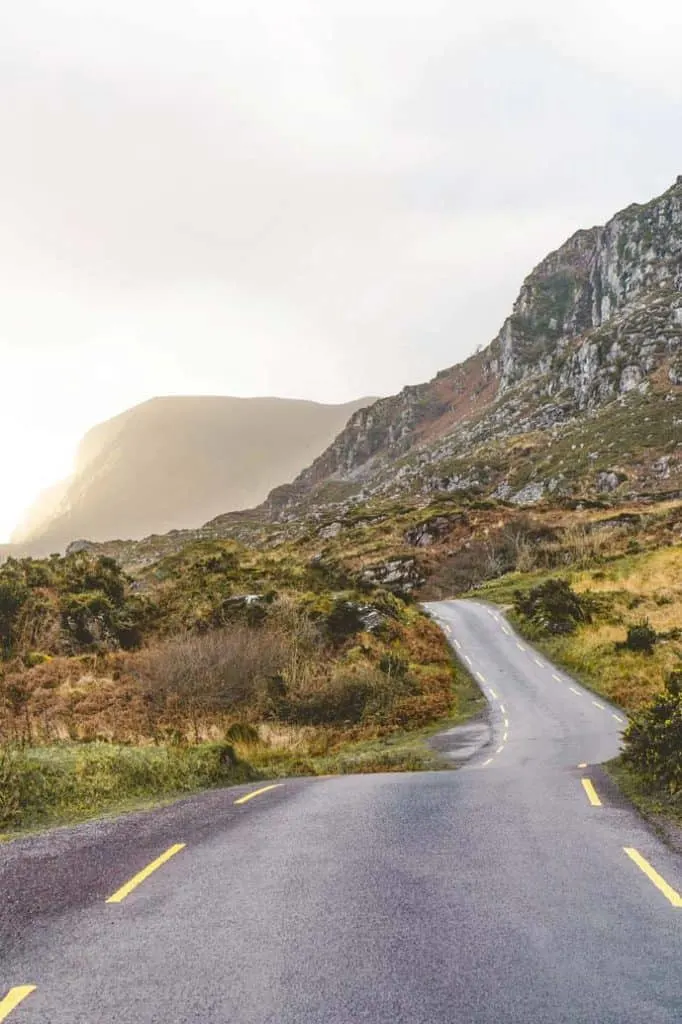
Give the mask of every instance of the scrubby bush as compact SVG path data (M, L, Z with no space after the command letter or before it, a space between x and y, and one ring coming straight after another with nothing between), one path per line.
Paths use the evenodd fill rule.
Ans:
M654 647L657 641L657 634L655 629L653 629L648 620L644 620L639 623L629 627L627 633L627 638L622 646L631 651L643 653L651 655Z
M589 599L574 592L569 583L562 579L549 579L526 593L515 591L514 600L516 612L533 623L544 632L556 635L568 634L574 631L580 623L590 622L592 617L592 607Z
M624 735L624 760L634 768L653 786L663 787L673 795L682 791L682 672L676 671L669 676L664 690L632 720Z

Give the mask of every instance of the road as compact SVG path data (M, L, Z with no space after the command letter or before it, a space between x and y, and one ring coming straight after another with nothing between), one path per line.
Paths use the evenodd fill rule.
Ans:
M497 610L463 600L430 606L490 700L490 741L459 771L286 780L274 789L257 784L204 794L158 810L84 825L13 843L0 851L0 1017L17 1024L332 1024L643 1024L678 1024L682 1018L682 907L675 906L675 893L682 893L682 864L625 803L596 765L617 752L624 716L559 672L515 635ZM167 859L143 877L134 877L167 850Z

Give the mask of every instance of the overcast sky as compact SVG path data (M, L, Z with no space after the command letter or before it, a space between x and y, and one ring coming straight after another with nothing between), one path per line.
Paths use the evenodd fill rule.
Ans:
M674 0L575 0L570 4L541 0L191 0L23 0L0 8L0 320L2 468L0 479L0 541L38 490L68 472L76 442L89 426L153 395L193 393L306 397L327 401L394 392L460 360L495 335L527 271L578 227L604 221L617 209L665 190L682 170L681 4Z

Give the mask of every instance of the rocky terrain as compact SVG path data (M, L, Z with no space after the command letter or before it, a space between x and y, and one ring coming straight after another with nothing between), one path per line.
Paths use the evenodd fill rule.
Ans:
M527 276L511 313L488 347L429 381L357 409L327 448L291 482L274 488L263 503L248 511L222 511L200 527L156 532L140 542L110 542L96 547L134 568L143 568L191 543L228 539L266 549L291 542L329 544L355 525L409 515L404 527L418 529L421 509L428 519L472 501L492 502L501 521L526 508L544 511L653 505L682 498L682 175L664 195L616 214L605 226L578 231Z
M358 411L328 449L290 485L275 490L267 502L271 518L286 520L313 506L360 500L376 495L472 491L530 505L550 496L589 496L612 492L622 497L679 491L682 479L682 175L665 194L643 205L634 204L612 218L605 226L579 231L541 262L525 280L510 316L488 348L430 381Z

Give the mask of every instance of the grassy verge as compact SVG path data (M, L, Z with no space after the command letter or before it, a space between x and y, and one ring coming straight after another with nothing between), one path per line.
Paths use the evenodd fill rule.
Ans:
M623 793L662 837L682 853L682 791L674 795L661 789L655 788L637 772L623 762L622 758L618 757L602 766Z
M132 747L96 742L89 744L62 744L25 750L5 751L0 757L0 827L8 833L51 825L77 822L104 813L136 808L154 801L190 793L203 789L234 784L259 777L253 768L235 757L233 749L227 744L204 744L194 747Z
M453 666L452 714L415 729L406 728L372 736L366 728L360 737L350 731L262 726L258 742L204 743L193 745L132 746L104 742L55 744L0 752L0 830L0 840L53 825L74 823L95 817L160 805L178 797L209 789L265 778L392 771L438 770L453 767L428 745L429 736L463 722L479 711L485 702L475 682L458 666Z
M553 573L512 573L481 586L470 595L511 608L516 591L527 592L552 576L566 579L577 593L588 593L597 601L598 609L591 622L579 625L575 632L564 636L548 636L520 616L511 613L510 618L516 629L550 658L595 692L630 712L639 710L660 691L667 676L682 664L682 638L676 639L682 619L682 547L676 546L645 553L624 556L586 568L557 571ZM628 627L646 620L660 637L651 654L628 650L622 647Z

